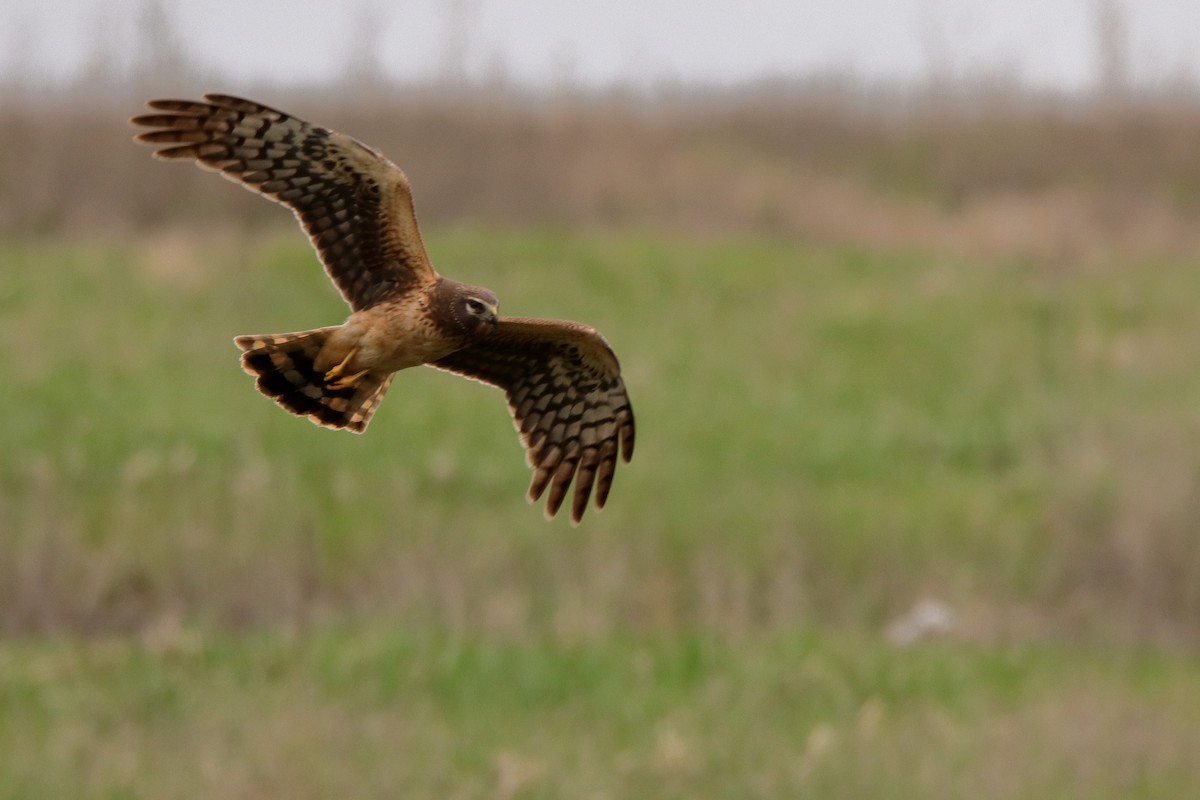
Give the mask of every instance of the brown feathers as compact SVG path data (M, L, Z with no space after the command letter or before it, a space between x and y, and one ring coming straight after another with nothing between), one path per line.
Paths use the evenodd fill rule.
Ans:
M596 508L602 508L608 498L619 450L626 463L632 456L635 438L633 414L615 355L597 331L577 323L548 320L503 318L492 335L430 364L504 389L513 421L527 450L527 461L534 471L528 494L530 501L536 501L549 486L546 510L548 518L556 514L574 477L575 489L570 518L579 523L594 487Z
M598 509L607 501L619 455L629 462L634 446L634 416L615 356L597 330L575 322L497 317L497 299L490 291L440 277L429 262L419 233L405 173L373 149L355 140L254 102L219 94L207 94L204 101L154 100L147 105L156 112L133 118L132 124L149 129L135 138L157 147L155 157L196 163L292 209L312 241L328 273L354 311L343 325L290 334L237 337L244 369L257 378L257 388L287 410L324 426L364 432L397 370L424 363L503 388L533 474L528 494L533 502L547 492L546 515L553 518L574 482L571 519L578 524L591 498Z
M380 154L349 137L310 124L260 104L223 95L208 94L205 101L153 100L148 106L164 113L141 115L130 120L135 125L152 129L137 135L138 142L161 146L154 155L161 159L189 159L292 209L309 235L329 275L353 309L363 309L394 293L406 291L414 286L431 284L437 278L421 243L407 181L402 171Z
M249 335L236 337L235 344L244 351L241 364L246 373L257 376L256 388L293 414L307 417L317 424L331 428L345 428L357 433L363 432L392 380L394 372L382 377L368 373L352 384L341 386L327 377L327 372L316 367L322 349L331 333L338 328L324 328L300 333L255 336Z

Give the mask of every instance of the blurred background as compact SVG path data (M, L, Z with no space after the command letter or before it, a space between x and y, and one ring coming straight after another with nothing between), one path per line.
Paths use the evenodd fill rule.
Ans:
M0 797L855 797L1183 797L1200 785L1200 231L1200 6L1171 0L747 2L566 3L459 0L358 4L8 0L0 19L0 450ZM239 369L232 336L334 325L347 313L289 212L189 165L154 163L126 122L152 97L196 97L207 90L246 96L375 145L408 172L431 258L442 273L495 290L507 314L582 319L603 331L621 359L638 420L637 456L618 470L608 508L574 528L521 501L529 475L499 392L427 369L400 374L365 437L322 430L275 408Z

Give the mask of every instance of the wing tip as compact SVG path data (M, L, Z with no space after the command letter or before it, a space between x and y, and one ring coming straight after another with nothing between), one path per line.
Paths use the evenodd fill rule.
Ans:
M150 109L164 111L178 111L194 105L194 101L189 101L178 99L159 98L146 101L145 106Z

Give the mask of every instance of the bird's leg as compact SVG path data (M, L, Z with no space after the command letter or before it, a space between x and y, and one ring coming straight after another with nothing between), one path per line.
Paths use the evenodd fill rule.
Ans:
M351 387L357 383L369 370L364 369L352 375L345 375L345 370L349 362L358 353L358 348L354 348L345 356L341 362L326 372L324 376L327 387L335 390L339 390Z
M340 390L350 388L357 384L362 377L369 371L364 369L352 375L340 377L333 381L327 381L326 386L331 389Z
M324 377L327 382L331 381L341 376L352 358L358 353L358 347L353 347L347 353L343 359L338 364L331 368L325 373Z

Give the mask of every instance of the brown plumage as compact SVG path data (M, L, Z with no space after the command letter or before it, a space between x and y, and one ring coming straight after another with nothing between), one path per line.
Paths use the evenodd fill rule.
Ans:
M607 500L618 456L630 460L634 443L633 414L615 355L597 330L575 322L498 317L496 296L488 290L445 279L434 270L420 238L407 178L400 169L377 152L351 138L250 101L211 93L203 101L155 100L147 105L157 112L132 118L132 124L149 129L135 139L158 147L157 158L191 160L292 209L311 240L327 272L353 311L344 324L296 333L236 337L245 371L257 377L257 388L287 410L327 427L364 432L397 371L423 363L503 388L534 473L528 496L534 502L548 489L546 516L555 516L573 480L572 522L579 522L591 496L599 509Z

